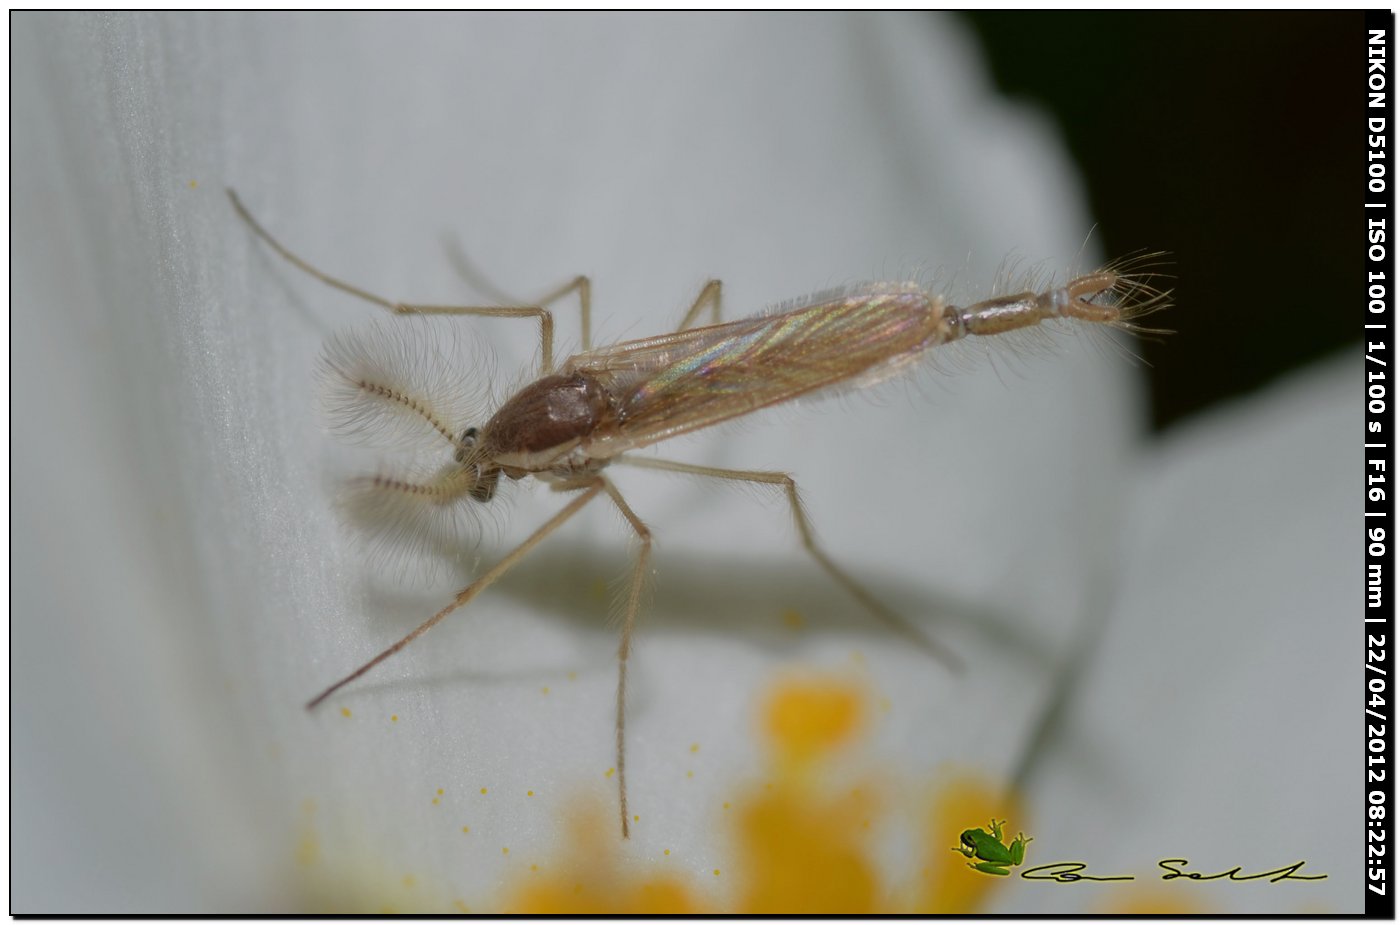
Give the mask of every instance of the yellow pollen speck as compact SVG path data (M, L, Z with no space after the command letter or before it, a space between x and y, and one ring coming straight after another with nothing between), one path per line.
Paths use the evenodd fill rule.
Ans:
M605 778L609 778L614 775L616 768L610 768L604 774Z
M434 797L431 802L432 802L432 805L439 805L440 803L440 799L436 797Z
M864 697L854 685L839 682L810 680L788 682L779 687L769 699L765 712L765 731L788 757L804 762L847 743L852 739L863 724Z
M509 854L509 850L511 850L507 847L503 847L502 849L503 855L504 856Z
M547 685L541 688L542 694L547 695L550 693L550 689Z
M534 872L538 871L538 865L536 864L531 864L530 869L533 873Z
M694 774L693 770L688 770L686 773L687 778L693 778Z
M480 794L484 795L488 793L488 788L484 787L483 786L480 790Z
M351 710L347 707L342 707L341 712L342 716L348 718L352 716Z
M464 834L469 834L470 830L469 826L465 825L462 828L463 835Z
M398 722L399 718L397 714L395 714L390 717L391 722Z
M189 189L193 189L197 188L198 184L198 180L191 179L189 182Z
M794 609L787 609L781 614L781 618L785 625L792 629L798 629L802 628L804 621L800 612Z
M690 752L693 754L698 753L700 747L699 743L693 743L690 747Z
M313 866L318 862L320 854L318 840L313 832L307 832L302 837L297 848L297 861L304 866Z
M635 814L633 818L634 822L639 822L640 820L640 816Z
M436 791L437 795L441 796L442 795L444 794L444 789L439 787Z
M577 672L573 671L569 671L567 675L568 681L577 681Z
M413 888L416 884L416 879L413 875L409 874L404 876L403 881L403 885L407 888Z
M534 791L532 790L528 790L527 792L527 796L529 797L533 797L534 795Z
M723 803L723 809L727 810L731 808L731 803L727 801Z
M715 876L719 876L720 874L720 869L714 869L713 871L713 875Z
M665 849L663 853L664 853L665 856L669 856L671 852L670 853L670 849Z

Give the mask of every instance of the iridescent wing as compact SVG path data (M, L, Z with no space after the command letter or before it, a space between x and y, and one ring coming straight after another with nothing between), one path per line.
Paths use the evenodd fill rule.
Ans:
M571 357L565 364L565 371L585 370L599 380L615 400L620 425L585 442L586 451L594 458L606 458L677 435L713 425L829 387L867 385L896 373L930 347L945 340L949 332L942 301L915 285L882 283L843 292L823 294L776 312L732 322L608 346Z

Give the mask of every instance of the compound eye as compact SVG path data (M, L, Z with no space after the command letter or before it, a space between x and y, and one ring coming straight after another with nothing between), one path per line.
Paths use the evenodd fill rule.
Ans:
M454 454L455 460L460 464L465 464L467 457L468 451L476 444L479 431L477 427L468 427L462 434L459 440L459 444Z

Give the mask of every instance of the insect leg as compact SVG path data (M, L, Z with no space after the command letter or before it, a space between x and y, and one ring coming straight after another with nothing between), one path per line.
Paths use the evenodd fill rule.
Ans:
M719 324L721 320L721 292L722 284L720 280L716 279L707 282L683 319L676 331L678 333L690 328L704 307L708 302L712 307L712 317L711 324Z
M448 259L458 274L472 289L486 296L497 304L502 306L531 304L546 306L577 290L579 296L582 348L585 352L591 349L591 281L586 276L579 276L532 303L509 293L491 281L487 276L468 256L455 235L444 235L444 246Z
M818 544L800 499L795 481L787 473L762 471L725 469L636 456L619 456L612 461L634 466L728 480L773 485L781 488L786 494L802 544L806 550L828 575L844 588L874 616L889 627L910 639L931 655L956 672L962 669L962 661L956 655L931 640L881 603L860 584L832 561Z
M631 639L640 603L651 552L651 532L633 511L610 481L603 479L602 486L636 533L641 544L634 565L627 598L618 653L618 679L616 713L616 763L619 786L622 832L624 838L629 837L629 826L625 780L625 709L627 664L630 653Z
M399 651L433 627L448 615L466 604L526 556L533 548L606 488L605 484L595 483L585 488L582 493L486 572L457 594L451 602L407 635L348 675L333 684L307 703L306 708L311 711L340 688L363 675L374 667Z
M581 276L547 295L534 305L503 306L443 306L410 304L392 301L325 273L298 256L276 239L254 219L233 190L226 191L239 217L277 253L294 266L325 284L365 301L378 305L396 314L425 314L466 315L482 317L538 318L541 331L541 372L546 375L554 370L553 341L554 319L545 306L575 291L579 292L585 345L589 341L590 315L590 284L587 278Z

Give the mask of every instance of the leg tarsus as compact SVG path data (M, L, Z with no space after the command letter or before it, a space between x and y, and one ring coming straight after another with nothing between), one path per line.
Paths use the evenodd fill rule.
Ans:
M729 480L773 485L782 488L786 494L803 547L830 577L843 587L873 615L887 626L909 639L955 672L962 671L961 659L920 632L882 604L860 584L832 561L820 547L802 505L795 481L789 474L779 472L724 469L642 457L621 456L614 461L635 466Z
M509 318L531 317L538 318L541 330L541 372L546 375L554 370L553 343L554 327L552 313L545 307L574 291L579 293L585 350L590 340L591 285L587 277L580 276L548 294L534 305L496 306L454 306L411 304L390 300L330 275L301 258L275 238L253 218L233 189L226 191L236 212L253 232L289 263L311 276L332 287L360 299L382 307L398 315L462 315Z
M540 542L604 490L604 483L585 487L584 493L572 501L484 574L458 593L451 602L410 633L350 674L333 684L307 703L306 708L311 711L340 688L363 675L377 665L402 649L433 627L451 613L466 604L521 560Z
M678 333L691 327L707 302L712 306L712 319L711 324L721 324L721 312L722 282L716 278L707 282L687 312L676 331Z
M633 569L625 610L618 653L619 664L616 711L616 764L619 786L619 798L623 839L630 837L625 778L625 726L626 674L631 645L631 639L640 605L651 548L651 532L633 511L610 481L601 478L602 488L609 496L638 536L640 547Z
M297 268L328 285L356 297L396 312L400 310L395 303L325 273L301 258L282 244L256 221L233 189L229 187L226 192L237 214L250 227L252 231L282 257Z
M501 306L520 305L530 305L546 307L575 291L579 292L581 328L581 340L585 351L591 349L591 279L581 275L560 286L533 302L523 300L507 292L496 284L469 258L456 235L445 235L443 245L449 261L460 277L474 290L488 297Z

